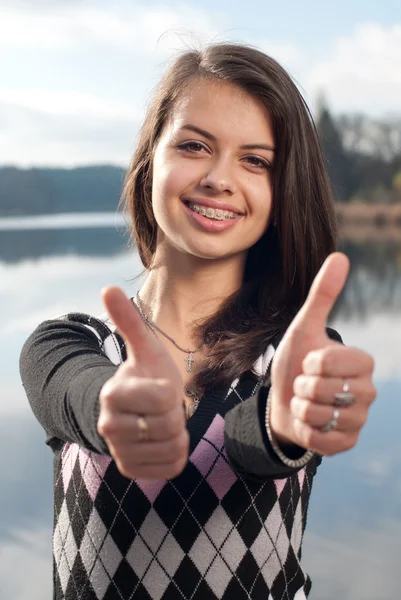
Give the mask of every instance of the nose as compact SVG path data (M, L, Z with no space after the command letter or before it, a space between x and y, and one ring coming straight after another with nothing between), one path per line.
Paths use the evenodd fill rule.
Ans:
M212 165L209 164L209 168L200 181L201 186L217 193L227 193L231 195L236 191L236 187L233 175L232 174L228 165L223 163L222 161L218 162L217 161Z

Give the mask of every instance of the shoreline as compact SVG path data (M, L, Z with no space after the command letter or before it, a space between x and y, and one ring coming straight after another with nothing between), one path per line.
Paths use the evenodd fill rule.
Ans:
M361 202L346 203L344 202L335 202L335 208L340 228L351 225L358 226L373 226L380 229L393 228L401 228L401 202L390 204L373 204Z
M339 228L339 241L371 242L375 243L386 242L401 245L401 203L389 205L361 203L343 203L337 202L335 207ZM33 230L111 227L122 231L126 230L129 219L120 212L115 212L67 213L58 213L43 215L25 215L0 217L0 231L16 231Z

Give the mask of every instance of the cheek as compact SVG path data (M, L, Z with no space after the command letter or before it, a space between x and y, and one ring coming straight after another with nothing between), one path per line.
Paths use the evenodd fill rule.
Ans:
M252 196L253 198L253 210L254 214L260 218L262 223L265 223L269 221L272 208L273 201L272 196L272 187L270 181L268 182L264 182L263 185L255 186Z
M185 175L185 170L171 160L169 160L162 156L159 161L156 154L153 166L153 181L152 190L154 201L157 202L159 198L165 201L172 197L176 197L180 194L185 183L184 179Z
M153 171L152 194L152 203L155 213L164 212L167 201L173 190L174 182L171 171L166 164L159 165L155 162Z

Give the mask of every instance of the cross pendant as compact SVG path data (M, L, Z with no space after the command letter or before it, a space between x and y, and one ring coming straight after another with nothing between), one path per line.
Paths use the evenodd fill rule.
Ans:
M189 372L192 370L192 365L195 361L195 360L192 353L189 353L188 357L185 359L183 359L187 361L187 366L186 371Z

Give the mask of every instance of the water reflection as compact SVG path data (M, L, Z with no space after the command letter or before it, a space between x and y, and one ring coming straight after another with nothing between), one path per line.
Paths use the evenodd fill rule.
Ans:
M112 226L86 229L72 229L12 231L0 231L0 260L9 263L17 263L24 260L28 260L49 256L77 255L82 256L112 256L123 250L127 243L128 237L124 229L115 230Z
M344 317L364 319L369 315L401 308L401 232L399 241L394 240L375 242L367 241L363 243L349 240L344 241L341 248L351 260L351 271L345 291L336 312Z
M321 534L309 533L303 556L304 564L313 577L311 600L394 600L400 597L400 555L401 521L383 518L380 523L380 527L363 529L356 527L351 523L347 523L340 527L339 535L335 538L328 536L323 529Z
M385 242L344 242L343 249L352 260L351 277L333 315L333 326L339 330L347 344L361 346L376 357L376 381L379 397L356 450L323 462L315 481L304 547L304 565L315 581L311 600L388 600L395 598L401 582L397 567L401 553L401 438L399 434L401 383L401 239ZM97 229L25 231L1 231L0 236L0 375L2 383L2 400L0 404L0 453L7 458L0 466L2 489L0 500L0 598L6 600L44 600L51 595L52 455L44 443L44 435L30 411L18 376L18 358L21 347L27 336L40 321L70 310L81 310L94 314L103 312L98 290L110 282L120 285L132 295L140 283L130 281L140 270L139 258L132 252L124 250L127 239L119 229L102 227ZM16 576L17 569L25 574L23 578Z

